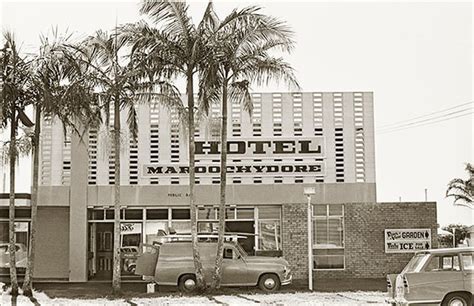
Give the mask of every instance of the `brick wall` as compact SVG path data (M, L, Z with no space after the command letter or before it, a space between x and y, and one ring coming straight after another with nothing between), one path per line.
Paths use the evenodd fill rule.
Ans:
M282 208L282 244L283 256L289 263L295 280L308 279L308 261L307 259L308 247L307 238L308 240L307 229L307 206L303 204L285 204Z
M432 202L416 203L353 203L345 204L345 219L344 223L345 235L345 270L319 271L314 272L315 278L383 278L387 274L400 272L412 256L412 253L404 254L385 254L384 235L384 229L411 228L430 228L432 236L432 247L437 248L437 226L436 203ZM307 279L307 261L306 206L302 204L292 204L283 206L283 255L289 262L294 272L294 279Z

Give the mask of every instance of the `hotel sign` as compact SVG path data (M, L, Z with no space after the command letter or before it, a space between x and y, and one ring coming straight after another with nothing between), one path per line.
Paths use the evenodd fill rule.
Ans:
M230 139L227 143L227 153L229 158L248 159L260 159L292 157L303 158L307 157L316 158L324 157L325 153L325 141L324 137L297 137L299 138L285 139L268 138L234 139ZM219 141L195 141L195 147L196 157L199 159L215 159L220 156L221 146Z
M426 250L431 248L431 229L385 229L385 253L412 253L417 251Z
M241 139L235 140L230 139L227 143L228 158L227 169L227 176L232 177L257 176L325 176L325 161L315 161L316 158L323 159L325 152L325 144L324 137L296 137L291 139L279 138L268 139L264 138ZM220 175L220 161L221 146L219 141L195 141L196 160L195 172L197 177L211 176L216 177ZM189 175L189 164L168 163L144 164L141 170L141 177L184 177ZM284 159L300 159L304 161L284 161Z
M324 163L320 162L310 162L306 163L300 162L296 162L288 163L284 162L262 163L252 163L251 165L249 160L244 163L229 163L227 166L227 176L231 177L252 176L307 176L324 175ZM147 164L143 166L142 173L142 177L177 177L188 176L189 172L189 168L187 165L177 164L169 164L165 165L161 164ZM206 164L198 163L195 168L196 176L200 177L205 176L219 176L220 172L220 166L216 164Z

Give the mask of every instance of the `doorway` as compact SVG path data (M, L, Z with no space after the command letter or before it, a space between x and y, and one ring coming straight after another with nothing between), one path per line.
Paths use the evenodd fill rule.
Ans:
M113 245L114 223L96 223L95 225L96 229L95 234L95 265L96 269L95 274L95 279L112 279L113 257Z

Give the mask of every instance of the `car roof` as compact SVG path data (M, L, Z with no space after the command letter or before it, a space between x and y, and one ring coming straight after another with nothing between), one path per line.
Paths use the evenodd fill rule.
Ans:
M446 253L447 254L467 252L474 252L474 247L459 247L455 248L447 248L433 249L416 252L419 254L427 253L432 254L442 254Z

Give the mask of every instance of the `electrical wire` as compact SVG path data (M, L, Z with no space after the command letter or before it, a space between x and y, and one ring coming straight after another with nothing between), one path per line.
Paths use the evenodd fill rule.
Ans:
M471 113L466 113L459 115L451 117L433 121L428 122L419 124L412 126L403 127L397 128L390 130L383 131L378 134L384 134L396 132L404 130L418 127L423 126L429 125L437 123L454 119L462 117L469 115L474 114L474 112L469 112Z
M396 125L391 127L382 128L378 129L378 132L383 132L391 130L414 125L426 122L434 121L433 120L452 116L453 115L465 112L466 111L472 111L472 107L468 108L467 108L460 110L441 115L436 116L429 118L408 123Z
M437 111L427 114L419 116L409 119L398 121L393 123L385 124L384 124L377 128L384 129L388 127L395 126L396 126L403 123L413 121L419 119L420 119L431 116L436 114L441 113L454 109L471 104L474 104L474 101L470 101L470 102L460 104L452 107Z

